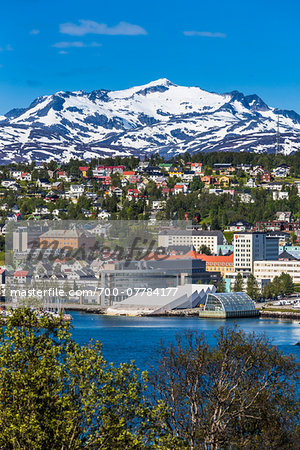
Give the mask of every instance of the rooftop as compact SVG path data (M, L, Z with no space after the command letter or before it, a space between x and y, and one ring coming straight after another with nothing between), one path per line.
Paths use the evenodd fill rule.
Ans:
M258 315L258 310L256 310L255 305L253 301L246 293L242 292L234 292L230 293L209 293L207 297L203 312L200 313L200 317L214 317L218 318L237 317L241 317L254 316Z
M187 230L174 229L170 230L161 231L159 235L169 235L188 236L218 236L223 235L222 231L218 230L209 231L207 230L198 230L192 229L194 230Z

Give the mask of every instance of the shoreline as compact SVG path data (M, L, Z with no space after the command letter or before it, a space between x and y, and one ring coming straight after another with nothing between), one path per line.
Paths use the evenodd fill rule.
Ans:
M284 319L299 320L300 318L300 311L286 311L283 309L281 310L260 310L260 312L259 316L262 317L266 317Z
M153 313L142 313L137 315L128 313L128 314L106 314L106 308L101 307L100 305L92 304L91 305L85 304L67 304L69 305L64 305L63 310L67 312L76 311L93 314L109 316L144 317L199 317L199 313L203 308L194 308L188 309L174 310L163 312L157 314ZM287 310L287 308L265 309L259 308L259 317L266 318L275 318L279 319L300 320L300 311L295 311ZM8 309L13 305L2 303L0 306L3 306Z
M74 308L72 304L72 306L63 308L67 311L78 311L88 313L103 315L112 317L116 316L117 317L121 316L126 317L199 317L199 312L203 309L199 308L187 309L179 310L175 310L164 312L158 314L152 313L142 313L138 315L124 314L106 314L105 309L99 307L95 305L81 305ZM294 320L300 320L300 311L290 312L292 311L286 311L283 309L280 311L265 310L259 309L259 315L256 317L269 318L285 319Z

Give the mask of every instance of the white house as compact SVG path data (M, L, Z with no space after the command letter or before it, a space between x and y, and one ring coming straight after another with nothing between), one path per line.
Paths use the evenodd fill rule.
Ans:
M25 172L21 174L20 180L25 181L30 181L32 180L32 176L29 172Z
M153 200L152 203L152 208L155 210L162 210L166 204L166 201L164 200Z
M289 223L292 221L292 213L289 211L284 212L280 211L278 212L276 212L276 219L280 221L283 221Z
M280 177L284 178L288 176L290 172L290 167L285 164L283 164L273 169L272 174L272 175L276 177Z
M109 220L111 216L111 214L104 210L100 211L98 214L98 218L102 220Z
M289 197L289 192L281 191L273 191L273 200L277 200L288 199Z
M9 189L14 190L12 191L16 191L20 190L20 186L18 184L14 184L10 186Z
M3 180L1 183L2 186L6 188L9 188L13 186L14 185L16 185L16 181L11 179L5 179L7 180Z
M46 189L50 189L51 185L48 179L42 178L41 178L36 181L36 186L39 187Z
M111 198L114 195L116 195L117 198L121 198L122 197L122 193L123 193L122 189L118 187L110 186L108 192L108 194Z
M36 210L32 213L35 215L45 214L49 214L49 212L48 207L44 206L38 206L34 209Z
M21 179L22 171L18 170L11 170L10 172L10 176L15 179L18 180L20 180Z
M176 184L174 187L174 194L176 195L180 193L187 193L188 191L188 186L185 184Z
M182 180L186 182L191 182L193 179L195 175L195 172L191 171L186 171L186 173L185 171L181 177Z
M253 203L254 203L254 200L252 194L244 192L243 193L239 193L237 194L240 199L241 202L244 203L248 203L246 204Z
M245 184L245 187L251 188L255 188L256 186L256 184L255 179L251 178L250 179L249 178Z
M77 195L79 196L83 194L85 189L85 186L82 184L78 185L71 185L70 188L70 194L73 195Z
M278 182L272 182L268 183L265 183L261 186L265 189L268 189L274 191L281 191L283 184L284 183Z
M6 233L6 223L2 223L1 225L0 223L0 235L5 235Z

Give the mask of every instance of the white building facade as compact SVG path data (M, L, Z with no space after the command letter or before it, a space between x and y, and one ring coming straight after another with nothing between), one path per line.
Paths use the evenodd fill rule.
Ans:
M267 233L258 232L256 233L235 233L233 238L234 254L234 272L253 272L253 265L254 261L271 260L277 260L279 253L278 237L268 236Z
M197 252L200 248L203 245L207 246L210 250L212 254L218 254L218 245L222 245L225 241L224 234L220 231L215 231L193 230L172 230L159 234L158 239L158 244L160 247L179 246L185 245L194 247Z
M300 261L295 260L287 261L277 260L279 261L269 261L266 260L262 261L254 261L254 275L258 281L267 280L272 281L277 275L278 277L283 273L288 273L292 278L294 283L300 283Z

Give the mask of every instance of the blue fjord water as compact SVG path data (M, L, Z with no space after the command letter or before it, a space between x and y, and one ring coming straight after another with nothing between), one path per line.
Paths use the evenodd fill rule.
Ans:
M279 349L288 354L293 353L300 364L300 346L295 345L300 339L300 328L299 321L294 321L260 318L222 320L200 319L196 317L113 317L72 311L73 323L73 328L72 332L75 340L80 344L88 343L90 339L102 341L103 347L103 355L106 360L117 364L134 360L140 369L145 370L153 352L163 338L166 343L174 342L176 334L188 329L203 332L209 343L213 345L216 341L215 334L219 326L232 327L235 323L246 332L264 333Z

